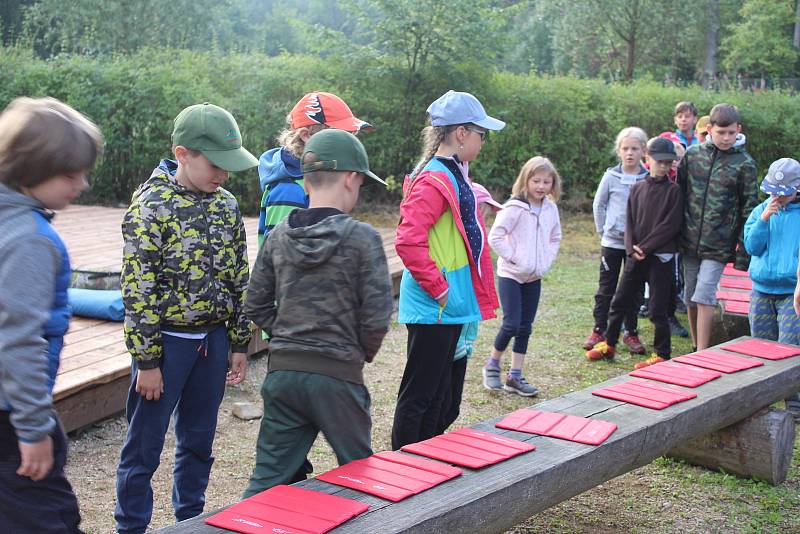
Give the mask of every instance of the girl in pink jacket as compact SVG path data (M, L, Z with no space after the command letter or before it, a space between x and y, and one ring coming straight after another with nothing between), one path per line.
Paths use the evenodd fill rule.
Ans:
M558 253L561 237L561 226L556 202L560 196L561 184L560 176L551 162L545 157L537 156L527 161L522 168L512 188L512 196L498 215L489 235L489 244L499 257L497 262L498 292L503 311L503 323L495 339L491 355L483 369L484 386L488 389L495 390L503 389L523 396L536 396L539 390L527 382L521 372L541 292L541 279L549 270ZM511 368L503 383L500 376L500 360L512 337L514 338Z

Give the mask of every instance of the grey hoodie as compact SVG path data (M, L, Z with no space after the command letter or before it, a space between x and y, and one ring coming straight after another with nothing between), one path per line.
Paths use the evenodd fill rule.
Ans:
M269 371L290 370L317 373L356 383L363 383L362 366L374 358L388 329L392 311L391 283L381 237L373 228L331 208L298 209L274 228L261 249L250 279L244 313L271 336Z
M596 228L601 237L601 246L623 250L625 249L624 237L627 201L632 185L646 178L648 174L648 170L641 165L638 174L627 175L622 171L621 164L615 167L607 169L599 184L593 203L593 211Z
M59 363L60 351L68 325L70 313L66 298L66 289L69 278L69 263L63 243L48 222L52 215L36 200L0 184L0 410L11 410L10 419L19 440L36 443L54 430L56 421L52 407L52 389Z

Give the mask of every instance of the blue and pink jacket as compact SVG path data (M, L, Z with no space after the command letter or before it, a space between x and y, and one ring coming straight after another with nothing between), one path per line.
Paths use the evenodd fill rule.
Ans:
M494 274L485 230L480 258L476 265L461 217L459 199L459 183L448 167L434 157L411 183L407 179L404 186L405 197L400 206L401 221L396 232L395 248L405 267L401 282L398 322L408 324L464 324L496 317L494 312L499 306L494 284ZM436 299L445 293L449 296L444 308L440 307ZM482 216L476 206L475 216L481 227L485 228Z

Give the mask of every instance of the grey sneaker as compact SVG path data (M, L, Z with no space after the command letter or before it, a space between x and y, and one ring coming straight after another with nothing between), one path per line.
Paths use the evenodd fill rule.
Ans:
M797 393L785 399L786 408L792 415L796 424L800 424L800 394Z
M508 392L515 393L522 396L529 397L538 395L539 391L537 388L528 383L524 377L519 378L521 379L507 378L503 389Z
M482 369L483 380L483 384L486 389L493 390L498 390L502 389L502 385L500 377L500 369L492 367L488 367L484 366Z

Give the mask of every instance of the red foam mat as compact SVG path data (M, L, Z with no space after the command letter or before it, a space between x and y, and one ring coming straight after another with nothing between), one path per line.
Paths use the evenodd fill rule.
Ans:
M534 446L520 441L490 433L467 428L462 428L424 441L403 446L402 450L435 459L475 469L480 468L503 461L520 454L535 450Z
M800 346L790 345L762 339L751 339L749 340L726 345L719 347L726 350L770 360L778 360L800 355Z
M368 509L368 505L357 501L291 486L276 486L238 503L219 513L205 519L206 524L246 534L274 533L279 532L297 534L320 534L325 533Z
M733 301L750 302L750 293L745 292L727 291L717 291L716 298L719 300Z
M629 373L630 376L649 379L676 385L688 387L697 387L721 376L719 372L674 362L669 360L664 362L658 363Z
M752 290L752 281L748 278L721 278L720 283L720 287L724 288L728 288L748 290Z
M448 465L412 457L401 453L392 451L377 454L368 458L354 461L319 475L317 479L330 483L354 489L396 502L426 490L462 474L461 470Z
M764 366L763 362L757 360L711 350L705 350L685 355L672 359L675 361L709 369L725 373L733 373L759 366Z
M722 274L726 276L730 276L749 277L749 272L740 270L734 268L732 263L728 263L724 268Z
M725 313L734 313L738 314L747 315L749 312L750 302L737 301L725 300L723 304Z
M610 422L564 414L525 409L520 409L510 414L496 424L496 427L506 429L552 437L592 445L598 445L602 443L617 429L617 425Z
M674 404L695 398L695 393L679 390L642 381L634 380L600 389L592 392L593 395L627 402L648 408L660 410Z

